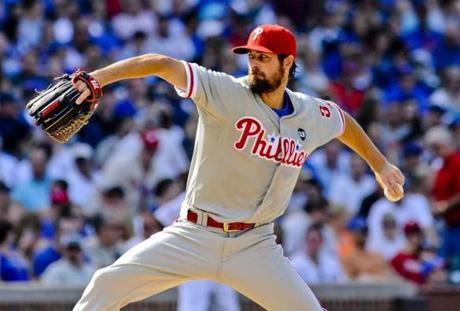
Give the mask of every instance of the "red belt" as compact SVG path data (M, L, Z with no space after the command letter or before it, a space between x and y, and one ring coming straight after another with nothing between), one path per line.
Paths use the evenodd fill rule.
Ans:
M255 224L251 223L243 223L239 222L229 223L223 223L219 222L208 216L206 226L217 228L221 229L226 232L233 232L246 230L254 228ZM190 210L188 210L187 215L187 220L192 221L190 222L197 223L198 221L198 214Z

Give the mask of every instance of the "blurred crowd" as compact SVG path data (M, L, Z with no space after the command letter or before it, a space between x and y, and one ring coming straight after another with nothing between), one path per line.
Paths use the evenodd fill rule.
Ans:
M460 284L460 59L460 0L330 0L316 1L280 0L3 0L0 4L0 281L38 281L51 284L84 286L96 269L109 265L128 249L174 221L182 201L195 138L197 114L193 102L179 98L172 87L155 77L120 82L106 87L99 107L91 121L69 144L55 145L33 123L24 109L26 103L53 78L80 68L90 71L121 59L145 53L161 53L237 76L247 73L246 55L231 55L231 47L244 43L254 26L264 23L278 23L294 31L298 39L297 74L288 87L315 96L331 99L356 118L371 138L390 160L401 168L406 178L406 197L395 204L386 200L366 163L335 140L314 152L305 165L286 213L277 224L278 238L302 278L310 284L358 281L381 282L404 279L421 286L439 283Z

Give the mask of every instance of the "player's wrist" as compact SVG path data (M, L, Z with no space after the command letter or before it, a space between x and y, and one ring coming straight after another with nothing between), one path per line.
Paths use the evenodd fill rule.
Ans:
M96 70L94 71L89 73L90 76L98 82L101 87L101 88L110 83L110 81L107 76L102 70Z
M369 163L369 164L371 168L374 173L379 174L391 165L391 163L383 156L382 156Z

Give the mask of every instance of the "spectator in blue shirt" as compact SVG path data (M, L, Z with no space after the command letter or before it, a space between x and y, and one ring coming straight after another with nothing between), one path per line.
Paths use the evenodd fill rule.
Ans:
M45 151L41 148L36 148L31 152L30 159L32 170L32 180L16 185L12 193L12 199L22 205L27 211L32 212L43 210L49 207L50 203L49 201L50 197L51 183L51 179L46 174L46 170L48 159Z
M392 103L399 102L404 102L408 100L415 100L419 111L425 111L429 105L428 102L428 98L429 92L428 88L418 81L413 68L409 66L405 66L399 69L399 79L397 83L390 86L387 89L384 96L384 101L387 105Z
M13 94L5 92L0 92L0 138L3 142L3 149L7 152L14 154L18 153L19 145L22 142L29 136L30 128L26 122L20 118L20 110L21 108L17 99Z
M454 27L450 27L452 28L447 29L444 39L439 48L435 50L433 58L435 61L435 65L438 70L440 70L453 65L460 65L460 33L458 29Z
M20 256L17 252L15 252L11 246L12 238L13 227L11 223L5 220L0 220L0 280L5 282L22 281L28 281L29 279L28 268L26 262Z
M402 37L405 42L410 50L421 49L421 48L431 52L438 47L442 40L442 34L438 32L431 29L428 20L428 9L426 3L421 3L416 6L416 11L418 19L419 24L417 28Z

